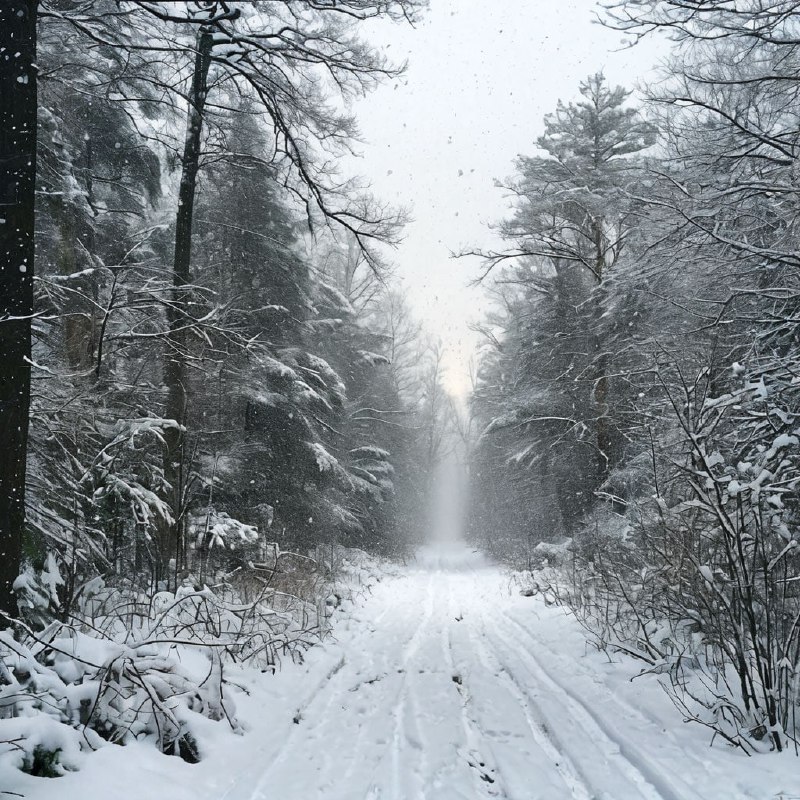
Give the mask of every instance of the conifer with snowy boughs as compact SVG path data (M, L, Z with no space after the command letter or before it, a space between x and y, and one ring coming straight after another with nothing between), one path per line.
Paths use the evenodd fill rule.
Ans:
M43 80L41 250L40 306L47 311L36 343L42 391L34 393L41 422L33 431L34 495L30 552L36 563L54 543L70 565L75 581L99 568L177 585L179 571L191 567L191 544L184 535L200 508L243 518L241 524L287 532L285 542L309 546L337 535L334 528L317 524L303 534L328 485L346 480L325 456L347 389L339 376L309 349L315 282L301 252L298 214L287 210L293 195L306 193L325 214L334 197L343 209L349 201L345 188L326 189L327 176L317 171L285 107L267 103L268 27L279 8L259 17L253 4L190 4L182 16L150 3L132 3L121 17L92 13L77 4L52 12L46 3L40 8L43 72L60 80ZM199 25L213 31L211 76L222 103L203 109L197 160L190 284L172 301L170 210L180 172L173 170L184 120L178 85L164 82L173 62L194 58L194 37ZM376 5L358 0L345 8L303 10L303 24L351 40L362 18L411 10L413 4ZM340 89L346 92L350 74L372 83L391 69L369 48L354 50L349 59L325 49L327 38L311 61L302 53L303 70L327 64L341 78ZM317 131L331 148L348 137L349 121L338 115L320 116L316 91L298 72L294 112L310 115L301 136ZM358 211L348 218L358 250L369 238L390 235L391 215L358 199ZM184 362L179 420L169 413L169 363ZM175 45L156 60L148 57L167 27L175 31ZM239 76L253 91L236 99L224 95L233 76ZM272 128L282 123L288 153L276 154ZM172 457L158 464L158 447L174 450L181 441L179 472ZM280 58L289 62L301 55L283 47ZM170 333L180 311L180 343ZM246 64L236 55L243 46L252 50ZM124 448L135 443L137 454L129 459Z
M545 132L536 142L543 154L517 159L518 175L510 186L516 200L514 214L499 229L512 248L507 251L484 253L484 269L491 272L513 258L520 262L504 269L500 281L504 308L502 344L492 334L487 347L496 351L491 363L485 360L474 402L484 432L475 457L485 461L476 490L500 497L509 492L520 499L510 505L508 514L525 519L525 498L531 491L549 512L550 535L570 532L594 502L594 493L603 486L623 453L622 410L630 394L626 381L613 375L628 367L631 305L627 283L631 266L628 251L632 234L634 205L628 195L640 187L643 177L642 153L654 143L654 131L626 101L630 94L620 87L611 90L600 73L580 84L581 101L558 105L556 112L544 118ZM510 519L511 528L528 538ZM495 476L500 488L489 487Z

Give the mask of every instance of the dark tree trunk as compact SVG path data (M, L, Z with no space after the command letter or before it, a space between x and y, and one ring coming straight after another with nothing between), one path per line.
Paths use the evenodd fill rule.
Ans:
M596 357L596 378L594 386L593 395L596 417L597 474L598 487L608 478L612 464L612 449L613 445L608 410L609 380L607 376L608 366L608 359L606 355L601 353Z
M590 337L590 352L589 357L593 362L593 382L591 399L595 415L595 423L597 458L596 488L602 485L609 476L612 463L612 439L609 415L609 357L606 351L606 343L602 334L603 319L607 304L604 275L606 265L605 242L602 227L602 220L592 220L595 255L595 278L597 283L591 323L593 327Z
M33 308L34 220L37 108L36 41L37 0L1 0L0 6L0 73L0 453L0 610L14 614L15 606L12 585L20 570L25 512L25 487L30 389L31 323Z
M211 31L202 27L198 33L196 58L187 114L187 127L181 169L176 226L173 271L173 296L168 311L169 330L164 368L164 379L167 390L165 416L183 425L185 421L187 402L185 361L187 346L185 327L189 318L183 311L184 299L191 276L192 225L197 177L199 166L204 109L207 91L207 79L213 42ZM184 483L184 436L181 430L171 429L166 432L166 445L164 455L164 477L171 487L170 505L174 516L174 522L164 536L161 545L162 571L171 557L176 557L176 571L179 566L181 529L183 525Z

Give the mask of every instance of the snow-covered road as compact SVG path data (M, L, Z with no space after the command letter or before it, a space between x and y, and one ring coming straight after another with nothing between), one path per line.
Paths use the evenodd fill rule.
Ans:
M311 650L304 666L287 665L278 675L230 674L251 690L236 701L250 732L235 737L220 723L207 722L201 737L205 757L197 766L158 754L150 743L104 748L88 757L82 770L57 780L25 779L15 789L32 800L140 800L168 796L172 800L441 800L499 798L518 800L745 800L799 800L797 762L792 755L748 758L723 746L709 747L707 730L684 724L652 676L630 682L640 668L632 659L613 660L587 647L578 624L561 609L546 607L540 598L522 597L506 573L460 544L424 549L414 564L376 583L365 602L338 614L335 642Z
M683 750L655 719L649 719L606 688L588 672L578 681L582 666L558 653L537 634L537 618L551 638L558 635L559 618L570 629L575 624L560 614L543 621L536 611L540 601L521 598L509 586L508 577L460 545L424 550L404 576L381 582L348 631L340 631L344 654L296 714L294 724L276 752L264 754L266 767L242 776L222 795L227 800L264 800L268 798L346 800L436 800L492 798L557 800L564 798L619 800L699 800L713 796L680 775L708 773L709 764Z

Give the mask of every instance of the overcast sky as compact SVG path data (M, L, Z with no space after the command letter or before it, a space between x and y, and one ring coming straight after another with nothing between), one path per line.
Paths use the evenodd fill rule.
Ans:
M415 28L385 24L374 26L371 38L395 61L409 60L408 70L402 79L388 83L355 106L365 144L355 170L369 179L380 197L410 208L414 221L408 226L402 246L393 254L414 310L434 335L442 336L447 352L448 386L455 393L466 394L469 358L476 344L468 322L479 319L484 303L480 289L467 287L479 266L472 260L453 261L448 254L465 246L498 245L487 225L502 218L508 211L509 201L493 182L512 175L514 157L535 152L535 139L543 132L542 117L554 109L558 99L574 99L581 79L602 69L610 82L632 88L666 52L654 42L622 49L623 35L594 23L595 0L432 0L422 23Z

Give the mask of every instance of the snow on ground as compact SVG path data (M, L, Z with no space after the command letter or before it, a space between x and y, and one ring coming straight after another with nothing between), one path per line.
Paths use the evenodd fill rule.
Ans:
M237 693L236 704L250 731L241 738L210 721L202 740L206 758L195 766L158 753L151 745L105 747L85 759L83 770L57 779L38 779L20 774L13 786L0 787L34 800L143 800L167 796L172 800L443 800L497 798L520 800L675 800L800 799L800 763L792 754L747 757L720 744L711 748L704 728L685 725L653 677L630 681L639 668L633 660L614 660L586 648L580 628L564 611L520 595L508 575L459 543L422 549L415 564L396 575L383 578L363 605L339 615L335 642L311 651L304 666L286 666L276 677L250 672L230 673L251 694Z

